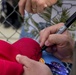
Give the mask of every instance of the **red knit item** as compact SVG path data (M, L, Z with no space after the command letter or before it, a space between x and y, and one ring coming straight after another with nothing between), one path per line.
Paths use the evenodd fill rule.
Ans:
M23 68L21 64L17 63L17 61L15 59L16 55L19 54L24 55L34 60L38 61L41 57L41 53L40 52L41 48L38 43L30 38L23 38L19 40L13 44L10 44L4 41L0 40L0 75L22 75L23 71Z

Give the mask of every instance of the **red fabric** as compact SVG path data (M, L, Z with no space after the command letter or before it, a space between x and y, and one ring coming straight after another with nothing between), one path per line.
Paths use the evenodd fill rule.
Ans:
M16 62L15 58L17 54L25 55L26 56L32 59L38 61L41 57L40 49L41 51L41 49L38 43L30 38L23 38L21 39L16 42L12 44L10 44L4 41L0 40L0 75L22 75L23 71L23 69L22 65Z

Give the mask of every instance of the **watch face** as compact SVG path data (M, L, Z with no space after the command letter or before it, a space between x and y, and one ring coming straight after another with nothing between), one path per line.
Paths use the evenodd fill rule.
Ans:
M42 59L41 57L40 62L42 62L46 64L51 70L53 73L54 74L63 75L67 75L68 73L68 71L61 61L57 58L55 57L51 54L45 51L43 51L42 55Z

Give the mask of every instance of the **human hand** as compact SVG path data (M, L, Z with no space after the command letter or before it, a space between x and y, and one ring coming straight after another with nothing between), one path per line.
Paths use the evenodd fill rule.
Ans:
M52 73L49 67L42 63L31 59L25 56L21 55L17 55L16 58L17 61L23 65L24 71L23 75L52 75Z
M32 7L31 8L33 13L38 13L42 12L45 8L51 6L57 2L57 0L31 0L31 5Z
M73 53L74 43L74 42L70 35L68 31L66 31L62 34L55 34L58 30L60 27L64 25L63 23L59 23L59 24L48 27L44 29L40 32L40 44L41 48L44 44L49 47L46 49L49 53L50 52L55 56L63 61L66 61L71 62L71 60L70 60ZM55 45L54 49L56 50L52 50L51 47L53 45L55 44Z
M45 8L54 4L58 1L56 0L20 0L19 3L19 10L22 16L24 14L24 10L28 11L26 12L34 13L38 13L43 11L44 9Z

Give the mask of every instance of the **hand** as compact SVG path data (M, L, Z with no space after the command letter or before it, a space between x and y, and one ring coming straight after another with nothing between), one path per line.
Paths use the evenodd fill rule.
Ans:
M64 25L63 23L59 23L59 24L48 27L44 29L40 32L40 44L41 48L44 44L47 46L48 46L47 51L52 53L52 54L63 61L66 61L71 62L71 60L70 60L73 53L74 43L74 42L70 35L68 31L66 31L62 34L55 34L58 30L60 27ZM55 44L54 50L51 49L51 46L54 45Z
M57 2L57 0L31 0L32 9L33 13L39 13L43 11L46 7L51 6Z
M34 13L38 13L43 11L44 9L45 8L54 4L58 1L56 0L20 0L19 3L19 10L22 16L23 14L24 16L24 10L28 11L26 12Z
M28 0L20 0L18 4L19 6L19 11L21 14L23 18L25 8L26 2Z
M28 57L20 55L17 55L16 58L17 61L23 65L24 71L23 75L52 75L51 71L48 66L47 66L44 64L40 62L38 62L34 60L28 58Z
M32 12L31 7L31 0L20 0L18 4L19 6L19 11L23 18L25 10L27 10L27 12Z

